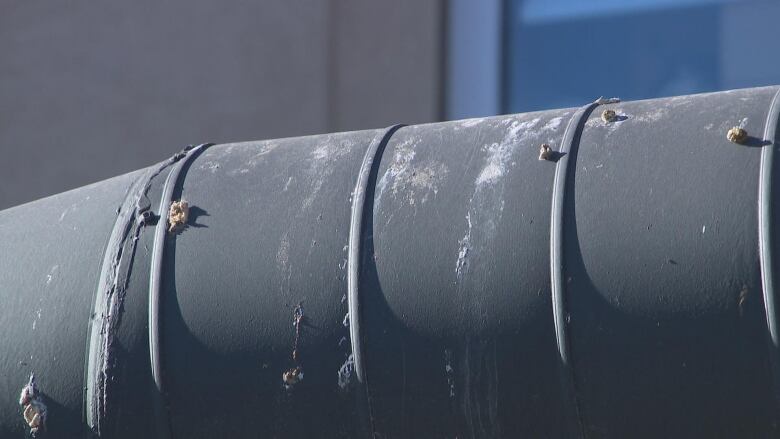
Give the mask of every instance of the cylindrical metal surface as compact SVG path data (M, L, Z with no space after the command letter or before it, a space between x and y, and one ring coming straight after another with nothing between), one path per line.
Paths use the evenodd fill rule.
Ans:
M778 433L780 385L774 280L777 242L773 229L779 203L775 167L780 104L777 86L634 102L600 100L579 108L298 138L197 147L150 168L0 212L0 391L0 437L21 437L30 430L17 397L34 373L36 407L45 423L38 433L47 437L160 438L261 437L504 438L533 437L775 437ZM183 198L190 208L181 228L169 223L169 206ZM744 128L748 137L731 143L726 136L731 127ZM552 153L539 159L541 144L551 145Z

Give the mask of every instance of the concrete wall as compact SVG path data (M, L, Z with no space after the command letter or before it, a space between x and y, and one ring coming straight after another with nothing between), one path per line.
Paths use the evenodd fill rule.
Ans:
M1 209L136 169L163 159L188 143L252 140L377 127L399 122L414 123L441 120L443 113L443 50L445 15L444 0L322 0L224 1L218 0L50 1L10 0L0 4L0 204Z

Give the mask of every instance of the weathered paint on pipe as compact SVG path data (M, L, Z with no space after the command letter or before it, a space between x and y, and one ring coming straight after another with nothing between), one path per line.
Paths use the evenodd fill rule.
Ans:
M778 419L778 372L774 275L777 271L773 228L778 207L774 167L780 100L776 86L635 102L599 101L586 107L378 130L211 146L140 171L0 212L0 328L0 392L0 437L22 437L27 429L18 397L34 372L37 396L46 406L45 433L49 437L495 437L775 437ZM191 205L186 229L167 233L165 206L183 197ZM727 141L725 132L739 125L750 135L743 145ZM542 143L554 146L554 160L537 159ZM602 109L615 111L615 119L601 117Z

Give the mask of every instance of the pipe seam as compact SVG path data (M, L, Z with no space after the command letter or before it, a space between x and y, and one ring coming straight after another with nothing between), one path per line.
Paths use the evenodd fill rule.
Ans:
M206 143L186 149L183 157L174 164L165 181L162 191L158 213L159 217L156 226L151 256L150 273L148 322L150 358L150 366L156 389L154 403L157 438L172 438L172 432L167 413L167 401L165 390L160 350L160 307L162 282L163 276L162 269L164 257L168 221L167 214L171 206L174 189L181 184L184 178L180 177L183 168L202 152L213 144Z
M778 136L780 121L780 89L779 87L770 105L764 131L763 138L766 143L762 148L759 177L758 212L759 250L759 262L761 275L762 289L768 335L768 346L776 409L775 413L780 413L780 337L778 333L777 310L774 288L774 268L773 255L774 251L773 216L773 172L775 157L775 149L779 142Z
M551 289L555 335L560 362L560 376L564 400L568 407L565 410L570 434L580 437L585 437L580 415L573 369L569 356L569 339L567 329L568 318L566 310L564 272L564 204L566 197L566 181L569 170L569 157L578 146L585 122L593 110L599 105L617 103L618 99L608 99L600 98L595 101L579 108L571 117L565 130L558 153L553 186L551 216L550 249Z
M366 204L366 192L371 184L375 184L376 176L383 152L389 140L396 131L404 125L398 124L384 129L373 138L366 151L361 164L352 198L351 214L348 247L348 308L350 323L350 341L355 371L358 381L364 388L370 427L373 436L375 433L364 360L360 328L361 321L360 308L360 285L361 263L365 256L362 251L362 245L365 237L364 219L366 215L373 215L373 200Z

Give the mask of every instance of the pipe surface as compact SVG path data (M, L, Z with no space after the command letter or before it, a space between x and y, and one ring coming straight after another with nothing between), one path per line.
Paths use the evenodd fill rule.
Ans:
M326 438L519 438L777 437L780 418L780 362L776 308L777 239L774 227L780 202L776 173L780 87L767 87L631 102L601 99L582 107L441 123L234 144L206 145L184 151L152 167L0 212L0 391L0 437L25 437L38 413L38 437L101 438L321 437ZM170 224L169 209L181 199L189 205L182 225ZM727 131L742 127L748 137L729 142ZM541 144L549 144L552 152L539 159Z

